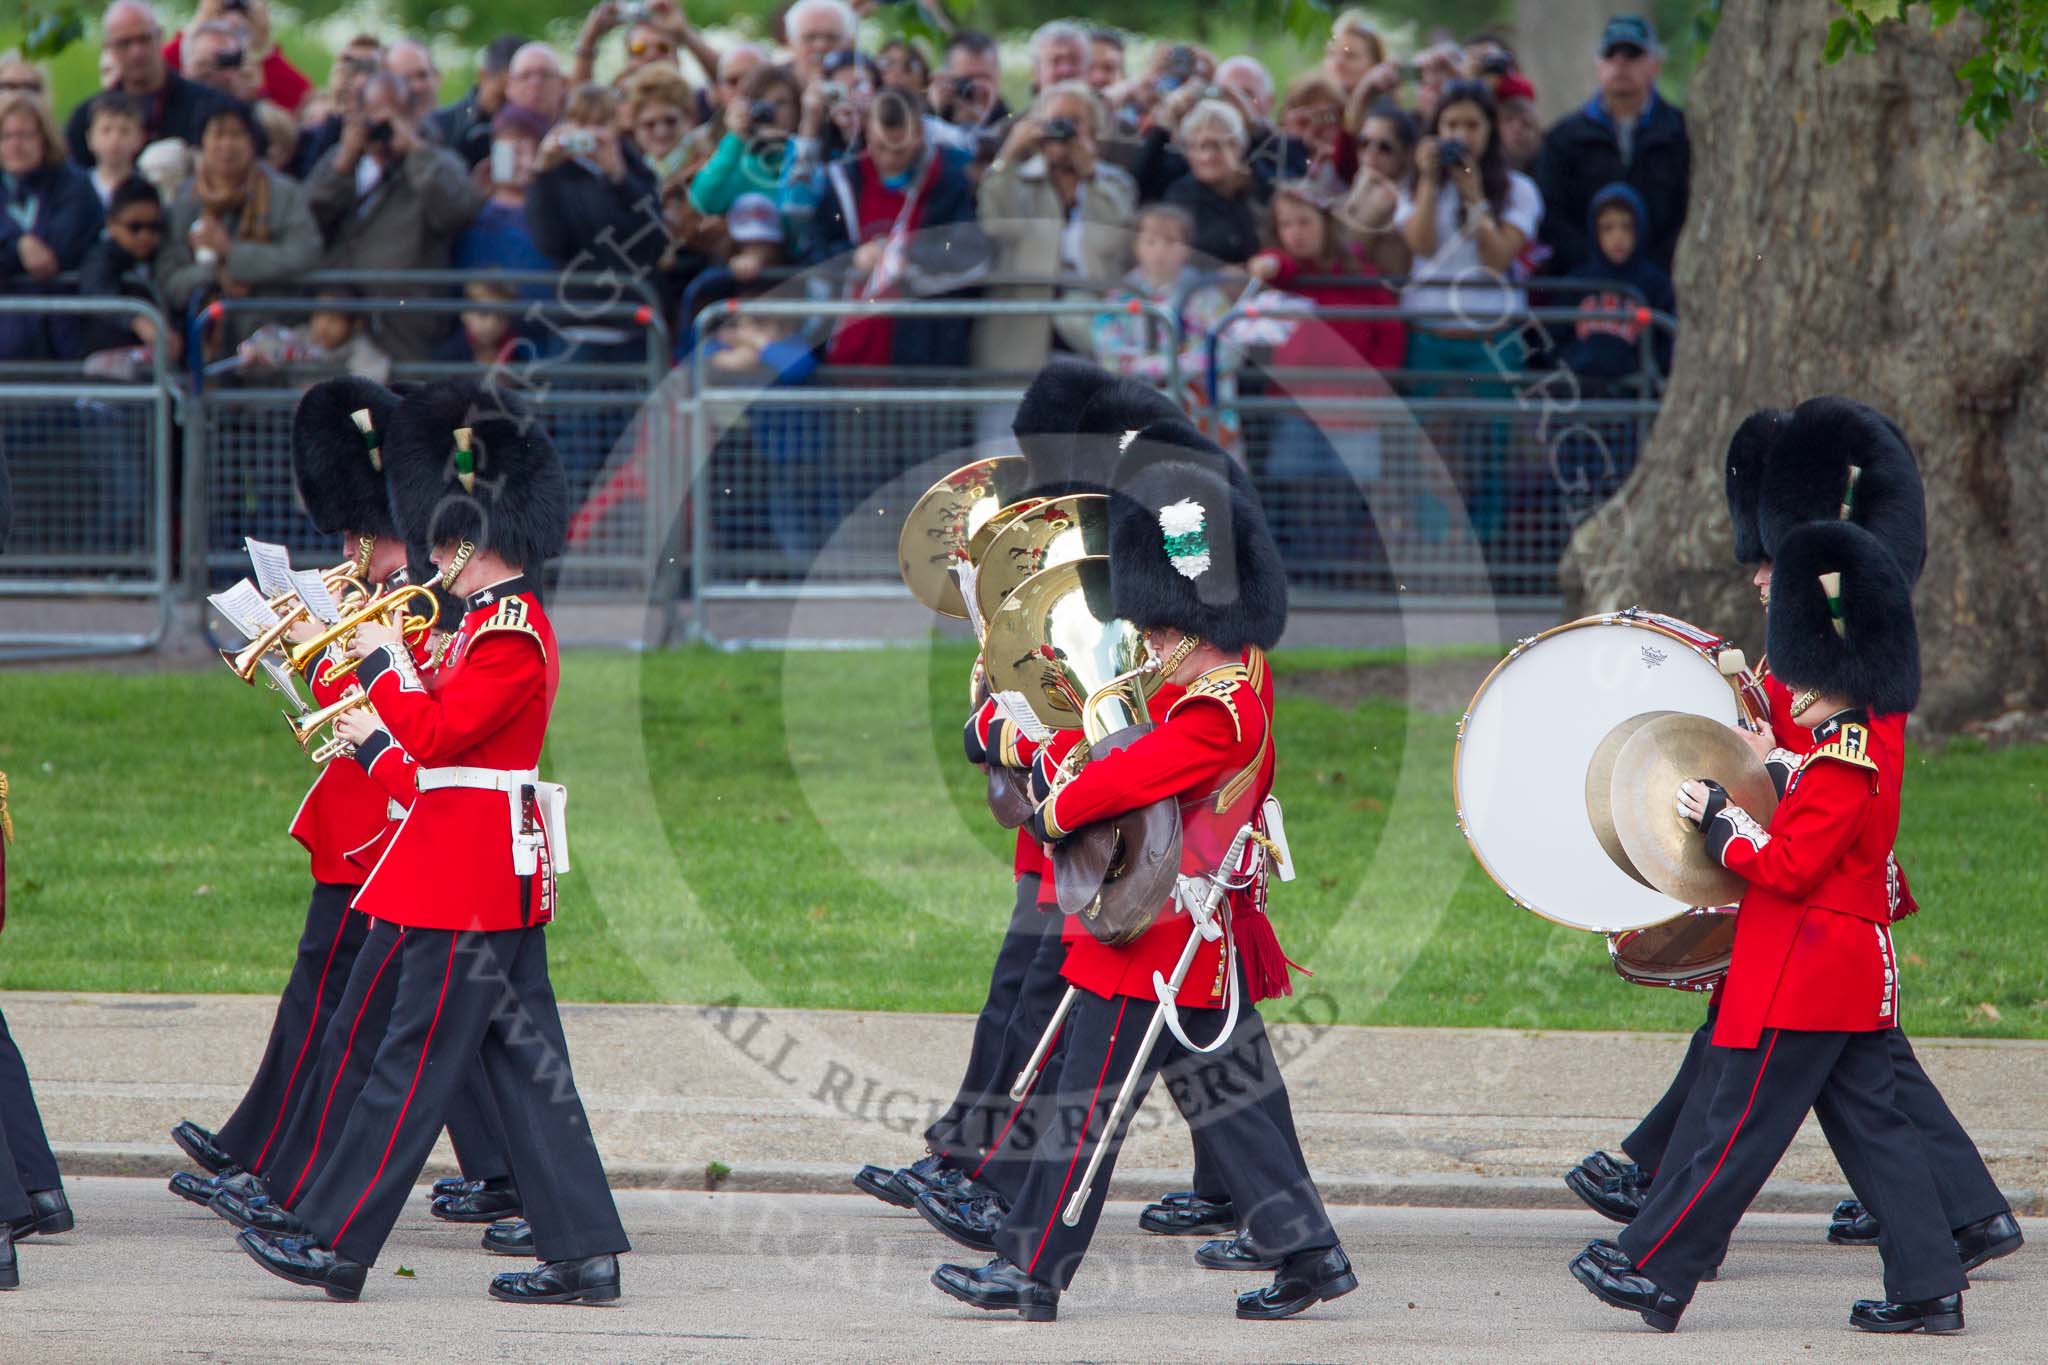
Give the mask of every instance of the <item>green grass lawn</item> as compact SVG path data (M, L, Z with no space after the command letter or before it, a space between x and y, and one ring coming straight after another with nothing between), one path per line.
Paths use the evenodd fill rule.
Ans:
M962 1011L976 1009L1009 902L1009 838L993 827L956 738L969 654L946 646L864 652L573 654L567 660L547 769L570 786L573 861L552 946L556 984L566 998ZM13 779L12 905L0 950L0 987L132 991L274 991L283 981L308 888L304 855L284 833L313 770L291 745L269 697L210 671L153 676L24 671L0 675L0 765ZM1361 1024L1690 1029L1702 1006L1690 995L1628 986L1610 973L1600 938L1554 926L1510 905L1472 863L1451 812L1449 766L1459 696L1417 709L1372 696L1341 706L1317 671L1390 660L1318 652L1280 660L1280 784L1301 879L1275 890L1273 909L1284 945L1317 975L1299 984L1317 1015ZM1900 930L1908 1027L1921 1034L2048 1037L2048 918L2039 870L2048 749L1959 746L1912 754L1901 853L1925 912Z

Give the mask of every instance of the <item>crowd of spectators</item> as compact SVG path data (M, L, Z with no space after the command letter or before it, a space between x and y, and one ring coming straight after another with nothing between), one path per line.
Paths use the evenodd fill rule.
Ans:
M213 300L301 294L313 269L473 271L474 312L352 308L277 318L238 303L193 334L216 369L316 356L372 374L423 361L479 362L525 352L630 361L643 339L633 328L536 326L508 304L552 292L505 273L605 272L635 276L659 298L680 350L698 344L690 322L708 302L774 289L795 273L812 296L1058 302L979 318L875 317L753 330L720 343L718 368L764 367L778 383L818 367L935 366L1019 376L1061 351L1161 379L1169 351L1127 304L1178 310L1190 343L1178 365L1202 385L1222 439L1240 440L1226 403L1252 354L1307 419L1274 422L1261 472L1280 482L1377 478L1383 456L1369 423L1313 412L1315 401L1359 390L1330 371L1397 372L1405 394L1506 393L1526 366L1565 364L1597 392L1640 392L1646 362L1668 364L1668 336L1648 346L1636 303L1674 312L1669 270L1686 211L1690 156L1683 114L1656 93L1663 52L1647 19L1620 15L1601 34L1584 104L1545 131L1512 49L1493 33L1434 43L1400 60L1358 10L1337 16L1318 66L1276 74L1253 58L1061 20L1032 35L1027 72L1008 69L990 36L959 28L934 52L902 39L862 49L855 9L842 0L796 0L775 19L775 43L714 42L671 0L596 4L567 52L508 33L482 49L473 85L446 105L433 51L417 39L364 33L344 44L317 86L276 47L266 0L203 0L183 31L169 32L145 0L113 0L98 22L103 90L59 116L36 65L0 58L0 292L46 292L71 271L86 292L150 299L171 319L175 349L185 320ZM151 322L0 313L0 361L129 355L158 340ZM1210 355L1202 340L1225 313L1256 299L1261 321ZM1533 298L1586 309L1588 317L1534 332L1521 323ZM1474 502L1482 537L1495 533L1499 509ZM1562 294L1544 282L1559 275L1596 283Z

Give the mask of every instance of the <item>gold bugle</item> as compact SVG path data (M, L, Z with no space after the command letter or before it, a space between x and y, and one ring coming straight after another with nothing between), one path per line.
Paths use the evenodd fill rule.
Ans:
M407 616L401 628L402 634L408 648L417 648L419 643L432 629L435 622L426 616ZM331 685L343 679L354 675L363 660L352 658L330 667L319 676L319 681L324 685Z
M421 585L407 585L371 598L311 639L288 649L286 659L293 670L303 675L329 646L349 638L361 626L374 620L397 614L413 601L424 600L429 608L427 614L418 618L426 621L429 629L438 619L438 603L431 589Z
M360 688L353 688L345 695L327 706L300 716L286 716L295 739L302 749L307 748L320 730L345 713L368 703L368 694Z
M235 674L244 682L253 685L264 655L280 647L290 629L310 614L302 604L249 642L240 651L221 650L221 656Z

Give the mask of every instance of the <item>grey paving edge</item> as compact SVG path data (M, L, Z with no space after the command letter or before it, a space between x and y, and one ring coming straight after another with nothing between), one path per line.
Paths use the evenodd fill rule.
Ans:
M1558 1180L1473 1175L1317 1174L1317 1186L1330 1204L1470 1208L1577 1210L1585 1206ZM606 1164L615 1188L790 1194L851 1194L854 1165L799 1163L734 1168L713 1180L701 1165ZM77 1144L55 1148L65 1175L167 1178L193 1165L176 1147ZM1845 1185L1782 1183L1768 1185L1753 1207L1759 1212L1825 1212L1851 1193ZM1185 1171L1119 1170L1110 1189L1113 1200L1148 1200L1185 1184ZM2048 1216L2048 1190L2007 1190L2014 1209L2024 1216ZM452 1166L430 1161L423 1180L457 1173Z

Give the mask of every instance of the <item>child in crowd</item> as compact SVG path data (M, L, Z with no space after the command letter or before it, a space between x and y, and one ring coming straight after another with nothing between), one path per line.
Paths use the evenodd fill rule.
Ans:
M445 339L437 349L434 359L456 363L471 363L487 369L512 364L520 356L522 342L516 313L498 308L465 309L460 315L460 328ZM508 304L520 298L519 290L509 285L487 280L474 280L465 285L465 295L471 302L486 304Z
M103 208L110 208L115 191L136 175L136 160L144 148L146 139L142 108L134 98L118 90L110 90L93 97L88 118L87 143L94 162L90 176Z
M1582 315L1631 313L1640 306L1637 296L1653 310L1675 315L1675 293L1668 275L1642 252L1642 243L1647 236L1646 209L1639 194L1625 182L1613 182L1598 190L1589 206L1589 236L1594 248L1589 258L1572 263L1567 273L1570 277L1614 282L1631 290L1591 290L1577 303ZM1559 357L1580 378L1582 391L1598 396L1635 389L1642 376L1644 356L1641 338L1650 329L1653 354L1659 373L1669 373L1671 334L1666 328L1651 329L1642 317L1590 317L1576 324Z
M1373 417L1329 404L1328 400L1387 395L1384 385L1368 380L1327 377L1328 370L1398 369L1406 343L1404 324L1390 312L1399 305L1396 296L1371 273L1363 252L1348 241L1337 216L1335 197L1319 183L1296 181L1275 188L1269 246L1248 263L1249 273L1270 291L1255 297L1268 310L1385 308L1386 318L1310 316L1295 322L1268 362L1276 375L1269 392L1294 399L1296 406L1275 416L1265 476L1284 512L1275 524L1283 552L1303 567L1330 560L1354 560L1368 519L1359 497L1375 493L1384 476L1379 425ZM1288 378L1289 372L1324 371L1320 377Z
M331 374L336 369L381 383L388 381L392 360L369 336L366 314L341 308L325 308L313 310L303 327L267 323L239 345L234 354L208 369L241 371L286 370L285 382L299 382L291 372L304 368L306 382ZM315 297L324 302L353 302L362 296L347 286L323 287Z
M1191 265L1194 224L1186 208L1160 202L1140 209L1134 223L1134 268L1123 278L1122 287L1105 301L1110 306L1092 324L1092 343L1097 359L1109 370L1162 385L1168 377L1161 326L1146 313L1130 311L1132 303L1156 305L1170 311L1178 303L1187 344L1179 359L1182 381L1199 386L1205 379L1208 334L1231 306L1227 293L1216 285L1197 286L1201 274Z
M89 249L80 266L80 294L91 297L121 297L143 300L162 310L163 302L154 282L154 262L165 240L167 215L156 189L145 180L129 177L114 190L107 207L105 235ZM159 338L155 321L141 317L110 314L87 318L82 335L89 373L104 377L128 378L142 372L149 362L148 350ZM164 334L168 361L175 362L182 339L174 326Z
M263 135L264 147L263 156L267 164L281 175L289 175L296 159L300 135L299 126L289 113L267 100L261 100L253 106L257 121Z

